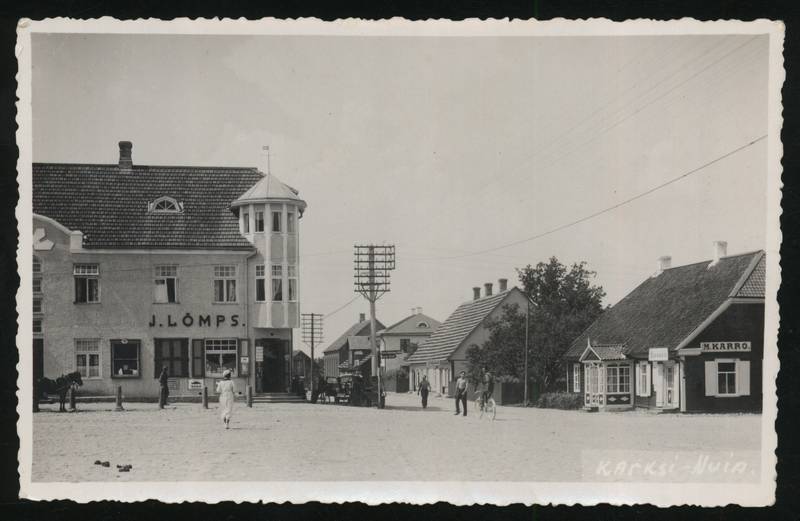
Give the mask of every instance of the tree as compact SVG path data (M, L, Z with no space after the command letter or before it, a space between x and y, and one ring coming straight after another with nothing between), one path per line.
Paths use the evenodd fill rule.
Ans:
M597 273L587 269L585 262L573 264L569 269L558 261L557 257L551 257L547 263L541 262L534 267L530 265L516 271L523 290L530 300L528 356L529 376L541 390L552 390L562 371L561 358L570 345L603 311L602 303L605 293L601 286L593 285L591 281ZM484 365L496 374L522 378L524 374L525 310L515 306L506 306L501 317L486 323L491 335L480 349L469 349L467 353L471 376L477 376Z

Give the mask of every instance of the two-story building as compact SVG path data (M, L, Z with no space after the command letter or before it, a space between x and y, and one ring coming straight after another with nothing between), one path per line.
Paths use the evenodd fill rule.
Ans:
M256 392L284 392L290 387L293 329L299 326L299 221L306 207L297 190L255 168L151 166L133 164L131 142L119 142L119 161L114 164L33 163L34 293L34 375L57 376L77 369L83 376L82 394L111 395L120 384L126 397L157 397L161 367L168 367L172 395L197 396L204 385L212 391L225 370L231 370L239 393L251 384Z
M407 375L403 375L401 368L408 368L407 358L422 344L429 338L440 324L437 320L423 313L420 307L412 308L411 314L390 326L377 332L381 355L381 361L384 373L386 377L385 386L386 390L392 392L405 392L409 390L409 379Z

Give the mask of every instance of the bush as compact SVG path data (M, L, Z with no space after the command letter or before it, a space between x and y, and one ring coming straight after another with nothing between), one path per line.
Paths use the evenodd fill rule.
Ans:
M580 409L583 405L583 398L582 394L563 392L542 393L536 403L536 407L543 408L562 409L567 410Z

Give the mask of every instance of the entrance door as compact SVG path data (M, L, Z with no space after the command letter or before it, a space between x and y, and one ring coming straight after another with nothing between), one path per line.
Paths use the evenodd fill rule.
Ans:
M260 372L261 378L261 390L264 392L286 392L288 383L288 341L272 339L256 339L255 343L256 347L261 346L263 350L263 359Z
M585 378L586 382L585 399L585 405L591 407L596 407L601 404L600 399L600 365L596 363L585 364Z
M656 406L669 409L678 407L679 402L678 365L673 361L656 362L655 365L654 389L656 394Z
M33 341L33 382L36 382L44 376L43 363L43 339L39 338L35 338Z

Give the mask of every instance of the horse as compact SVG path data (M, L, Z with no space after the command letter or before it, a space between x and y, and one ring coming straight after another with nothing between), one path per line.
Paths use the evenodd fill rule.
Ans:
M66 412L65 403L67 393L69 389L76 385L81 387L83 384L80 372L76 371L66 375L62 375L54 380L44 377L39 379L35 388L35 395L37 400L43 395L57 394L59 397L59 412Z

